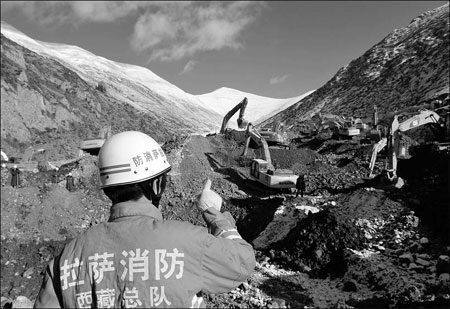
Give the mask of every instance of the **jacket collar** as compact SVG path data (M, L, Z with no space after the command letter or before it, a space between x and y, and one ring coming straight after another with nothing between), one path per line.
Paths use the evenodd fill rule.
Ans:
M146 199L141 199L137 201L128 201L115 204L111 206L110 213L110 217L108 222L114 221L116 219L129 216L147 216L152 217L158 220L163 220L162 216L161 211L152 204Z

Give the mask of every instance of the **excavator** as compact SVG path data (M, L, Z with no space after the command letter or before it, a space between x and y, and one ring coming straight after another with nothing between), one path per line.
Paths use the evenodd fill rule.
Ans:
M80 156L82 155L83 151L87 152L92 155L98 155L99 152L101 148L106 140L111 134L111 126L105 126L101 128L101 129L98 137L88 138L81 141L79 146L80 150Z
M29 146L24 152L22 157L16 161L12 162L9 160L3 164L8 167L13 167L15 164L20 170L27 171L31 171L35 173L42 171L55 170L57 167L52 164L48 161L48 153L51 148L49 146L43 145L37 149L37 147Z
M398 120L398 115L395 115L388 131L388 135L375 144L374 144L371 158L369 166L369 179L374 177L373 170L379 152L385 147L387 147L387 161L385 165L385 170L387 178L392 182L395 182L394 186L398 188L402 187L404 182L401 178L397 176L397 159L404 159L409 157L408 148L410 146L402 142L402 133L424 125L429 124L440 127L441 132L445 125L440 121L440 117L436 112L428 110L421 110L419 113L400 123Z
M264 138L269 146L277 146L287 148L291 147L290 146L290 140L284 128L284 123L277 121L275 121L272 126L268 126L261 128L260 133L263 138L264 136Z
M379 123L378 109L376 105L372 106L374 108L372 116L372 122L371 127L366 127L368 128L364 130L365 134L365 138L369 143L372 142L376 142L380 141L382 136L381 129Z
M355 136L356 136L360 135L361 131L359 127L357 126L362 124L362 123L361 119L357 118L355 120L352 116L348 119L344 118L343 121L343 126L338 129L339 137L350 139L351 139Z
M267 187L275 189L286 189L295 188L295 186L298 176L294 174L292 170L284 169L275 169L272 163L268 144L264 137L255 129L251 123L247 125L246 136L247 137L245 147L242 156L246 157L249 147L251 141L253 141L261 151L262 158L252 159L250 169L250 176Z
M229 120L239 109L240 111L239 116L237 120L238 126L241 130L247 127L248 123L248 121L244 119L245 110L247 106L248 102L248 100L245 96L244 99L228 112L223 119L222 125L220 130L220 134L225 134L227 130Z
M352 118L354 117L346 118L347 117L331 114L321 114L319 113L312 118L317 122L318 128L317 133L326 136L326 132L331 131L334 138L340 139L342 138L347 139L351 139L355 136L359 135L362 129L366 125L358 118Z

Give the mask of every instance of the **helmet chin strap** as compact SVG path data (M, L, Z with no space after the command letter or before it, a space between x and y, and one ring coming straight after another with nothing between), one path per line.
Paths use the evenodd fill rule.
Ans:
M144 193L144 196L149 200L150 200L155 207L159 207L159 203L160 201L166 185L166 175L165 173L157 177L144 182L140 184L141 187Z

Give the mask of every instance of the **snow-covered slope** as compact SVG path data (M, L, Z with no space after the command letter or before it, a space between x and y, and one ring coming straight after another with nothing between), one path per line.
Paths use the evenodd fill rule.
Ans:
M314 91L310 91L302 95L296 97L285 99L278 99L260 96L225 87L223 87L210 93L199 95L197 95L204 107L209 108L220 114L223 117L235 106L245 98L243 97L247 97L248 103L245 113L245 118L254 124L257 124L273 116L279 112L298 102L302 99L306 97ZM237 120L239 113L239 111L229 120L228 127L237 129Z
M1 21L1 33L11 40L45 57L55 59L78 74L83 79L94 87L102 82L106 85L108 94L121 101L129 104L138 110L155 113L163 120L170 120L174 118L185 117L188 124L202 133L208 132L215 129L220 125L221 117L210 109L203 108L197 97L187 93L143 67L115 62L93 54L76 46L53 43L48 43L32 39L10 25Z

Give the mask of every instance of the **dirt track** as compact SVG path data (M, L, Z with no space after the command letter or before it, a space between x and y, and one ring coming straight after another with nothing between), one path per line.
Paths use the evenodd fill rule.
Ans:
M224 198L224 210L230 211L237 220L238 228L243 237L254 245L258 259L257 268L249 281L231 293L206 296L210 307L313 307L383 306L448 305L450 292L449 275L450 269L448 236L448 174L430 171L430 166L420 173L420 177L431 177L433 186L428 187L413 177L406 179L409 185L400 191L376 189L364 183L361 177L367 172L366 160L371 147L345 142L324 144L315 150L300 148L289 151L272 149L271 154L281 168L289 168L307 175L307 193L304 198L270 191L248 178L248 160L239 159L244 141L237 135L227 138L220 136L181 138L164 146L173 167L167 191L161 202L164 216L169 219L187 220L196 224L204 224L195 206L195 196L201 189L206 178L212 179L212 188ZM2 305L8 305L20 295L33 301L40 286L42 271L50 258L57 254L64 242L92 225L107 220L109 203L105 196L99 193L95 175L95 157L87 157L65 168L73 172L77 180L77 190L69 193L64 186L64 180L54 185L43 175L24 174L26 180L21 188L15 189L9 187L7 171L2 171L1 205L2 209L1 287ZM429 223L438 222L438 226Z

